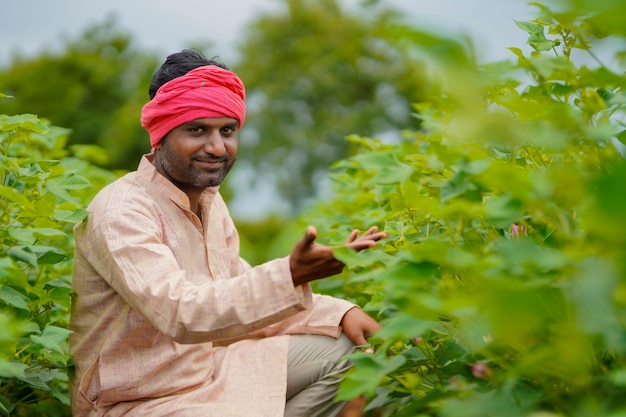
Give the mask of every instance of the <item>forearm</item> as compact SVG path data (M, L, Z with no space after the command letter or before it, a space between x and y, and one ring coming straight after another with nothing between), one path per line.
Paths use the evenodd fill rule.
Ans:
M287 334L316 334L334 337L338 337L341 333L341 328L340 324L346 312L357 306L347 301L323 295L313 294L313 301L311 307L279 322L250 333L235 338L220 340L216 345L227 345L243 339L263 338Z

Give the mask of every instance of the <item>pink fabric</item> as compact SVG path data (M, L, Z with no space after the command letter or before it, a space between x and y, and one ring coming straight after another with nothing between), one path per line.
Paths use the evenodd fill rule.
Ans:
M154 98L143 107L141 117L141 124L150 133L150 142L153 147L173 128L198 118L213 117L230 117L238 120L240 129L243 125L245 118L245 87L237 75L232 72L213 65L195 68L183 76L174 79L166 83L159 88Z

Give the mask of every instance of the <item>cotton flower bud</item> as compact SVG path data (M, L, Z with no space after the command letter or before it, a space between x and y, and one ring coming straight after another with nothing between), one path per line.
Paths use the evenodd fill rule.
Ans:
M486 364L482 363L478 362L480 363L476 363L472 364L471 369L473 376L477 378L478 379L485 379L491 376L491 370Z
M512 224L511 227L511 236L514 238L518 238L522 236L526 236L527 235L527 231L526 226L520 226L516 224Z

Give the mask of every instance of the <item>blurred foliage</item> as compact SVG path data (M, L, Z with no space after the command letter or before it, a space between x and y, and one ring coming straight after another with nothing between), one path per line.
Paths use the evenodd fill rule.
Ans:
M317 290L353 300L383 323L383 330L370 340L375 354L357 353L351 357L355 365L342 384L339 398L370 397L369 411L393 417L426 416L482 417L487 416L626 416L626 163L624 159L626 136L626 79L624 75L626 3L615 1L560 1L548 6L537 4L538 18L515 23L528 34L529 53L512 46L512 60L477 66L463 43L399 25L393 33L398 44L427 59L433 95L415 105L423 129L399 131L395 144L353 135L349 140L362 148L358 154L334 164L331 176L335 191L332 200L319 202L301 218L296 230L311 222L331 244L341 244L352 228L364 229L374 223L383 226L389 237L379 248L360 253L338 248L335 254L348 265L341 277L315 282ZM600 37L613 42L610 54L596 54L593 48Z
M248 90L248 112L246 126L241 135L240 169L253 170L253 180L270 182L295 212L320 189L319 181L330 164L350 154L352 147L344 138L354 132L364 135L383 135L402 126L418 126L419 121L411 116L411 103L422 98L424 92L419 61L393 45L386 27L402 18L399 14L373 5L356 7L351 13L342 9L338 1L284 0L286 12L260 17L250 25L239 48L240 61L225 63L242 77ZM45 115L52 123L71 128L70 144L95 144L106 150L95 162L105 168L130 170L136 168L140 155L149 151L147 135L138 122L141 108L146 101L149 81L158 64L164 60L134 48L131 36L120 28L113 17L89 28L75 39L66 41L60 53L45 53L34 58L15 57L9 68L0 69L0 90L12 96L12 100L0 102L0 112L8 114L31 113ZM227 195L245 187L228 181L223 185ZM209 46L197 44L198 48L209 57L216 55Z
M148 135L139 123L141 107L148 99L148 86L158 61L154 56L141 52L132 45L131 37L120 29L112 17L102 23L89 28L74 40L66 40L60 53L47 52L34 58L14 57L10 67L0 70L0 90L13 98L0 101L0 113L11 114L31 113L46 116L53 124L72 128L72 133L69 137L69 144L97 145L106 151L91 155L95 164L112 169L135 169L141 156L150 150Z
M277 236L281 235L288 223L282 218L278 216L266 217L261 221L237 221L237 228L240 238L240 256L252 265L258 265L271 259L288 255L292 247L282 248L275 252L273 250Z
M100 169L71 155L67 148L68 130L53 126L31 114L12 115L0 114L0 415L39 416L55 416L70 415L68 391L68 371L73 366L67 344L69 333L68 326L71 297L71 279L73 248L72 226L86 216L85 206L97 189L117 178L113 172ZM88 153L86 148L82 146L81 153Z
M411 103L422 99L425 93L421 64L411 53L395 46L388 28L401 19L398 12L372 7L363 7L352 12L343 9L338 0L285 0L285 12L260 17L249 26L239 50L242 59L232 66L245 83L248 93L248 113L239 158L256 173L255 180L276 183L281 196L289 202L296 212L320 189L320 182L329 165L353 153L355 147L343 139L355 131L365 135L384 135L403 126L418 127L419 121L411 116Z

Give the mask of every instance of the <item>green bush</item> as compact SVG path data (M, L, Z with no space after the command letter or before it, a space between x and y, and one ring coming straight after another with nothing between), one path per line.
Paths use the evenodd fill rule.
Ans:
M84 160L71 157L65 147L68 130L53 126L31 114L10 116L2 114L0 118L0 376L0 415L41 416L69 415L68 372L73 364L66 345L69 335L68 324L71 299L71 277L73 250L72 226L84 218L87 212L84 208L97 188L112 180L114 173L95 169ZM82 147L75 150L85 157L95 149Z
M355 366L343 383L338 397L346 399L362 395L370 397L369 409L377 409L386 416L621 416L626 415L626 168L623 155L626 132L623 119L626 100L623 62L604 66L591 48L599 27L619 58L626 56L624 39L620 37L624 25L601 25L600 13L557 12L539 5L539 18L516 24L529 34L530 54L511 47L515 60L477 66L465 44L407 28L398 28L396 37L405 47L427 58L436 94L415 106L424 130L404 132L395 143L358 137L348 139L362 146L360 155L336 163L332 177L336 192L331 202L322 202L303 217L337 245L350 228L364 228L372 224L382 225L390 237L377 249L360 253L340 249L335 252L349 267L338 279L318 282L317 289L354 300L383 322L383 331L371 341L375 354L358 353L351 356ZM614 8L603 16L626 16L626 7L619 2L600 2Z

